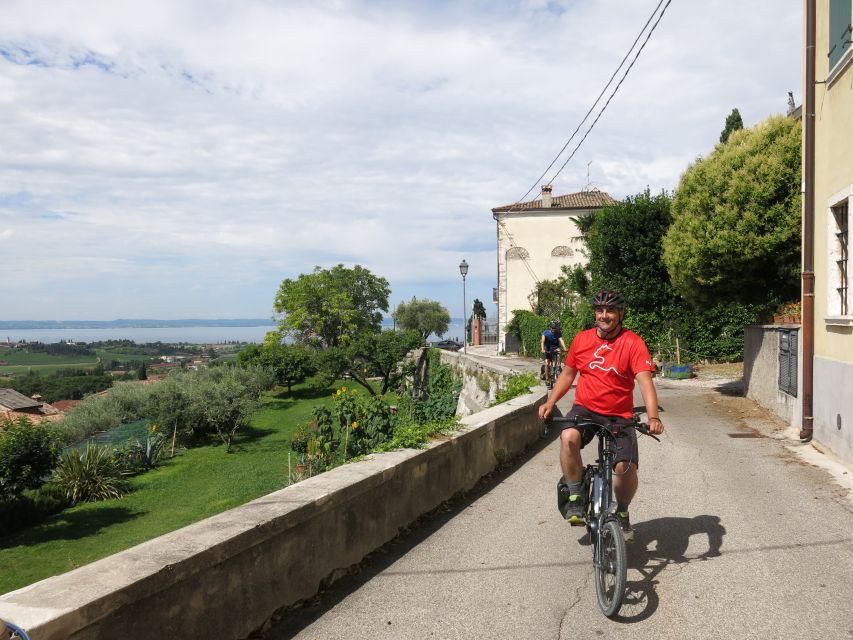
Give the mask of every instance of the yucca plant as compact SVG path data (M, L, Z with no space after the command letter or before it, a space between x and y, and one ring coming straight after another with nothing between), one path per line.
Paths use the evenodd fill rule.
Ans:
M54 473L54 481L65 490L66 495L72 504L110 499L120 497L128 491L128 486L121 469L109 448L88 444L84 452L74 449L69 449L62 453L59 463Z

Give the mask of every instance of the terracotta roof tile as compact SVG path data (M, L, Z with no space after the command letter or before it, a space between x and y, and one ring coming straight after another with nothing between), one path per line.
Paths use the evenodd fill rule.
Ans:
M560 209L565 210L599 208L608 204L612 204L616 202L609 194L596 190L592 190L556 196L552 197L551 209ZM536 200L497 207L492 209L494 213L527 210L543 210L541 198Z

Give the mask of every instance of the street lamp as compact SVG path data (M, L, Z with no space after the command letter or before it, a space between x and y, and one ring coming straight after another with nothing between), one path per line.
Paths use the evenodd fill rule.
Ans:
M467 307L465 283L468 270L468 263L463 259L459 266L460 273L463 279L463 353L467 355L467 327L466 325L467 321Z

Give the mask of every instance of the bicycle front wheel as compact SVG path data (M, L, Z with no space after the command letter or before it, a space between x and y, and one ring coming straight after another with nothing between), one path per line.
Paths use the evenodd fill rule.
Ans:
M619 611L625 591L627 571L627 553L623 534L619 523L612 519L605 521L599 536L599 543L595 555L596 593L599 606L606 617L611 618Z

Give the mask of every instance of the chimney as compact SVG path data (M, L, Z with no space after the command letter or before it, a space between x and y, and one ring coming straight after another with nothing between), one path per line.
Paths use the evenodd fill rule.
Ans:
M551 208L552 204L552 186L549 184L545 184L541 186L542 204L542 208Z

